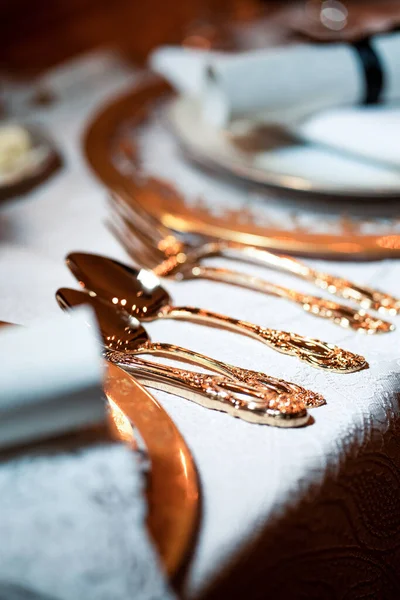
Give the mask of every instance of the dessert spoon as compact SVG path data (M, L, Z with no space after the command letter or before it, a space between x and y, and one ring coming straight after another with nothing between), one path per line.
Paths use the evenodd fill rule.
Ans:
M68 267L77 279L81 286L105 299L134 316L141 321L152 321L162 317L197 322L208 325L215 325L252 337L279 352L290 356L294 356L311 366L341 373L352 373L369 367L365 358L330 344L294 333L261 327L252 323L222 315L200 308L172 306L168 292L161 286L160 281L152 271L130 267L110 258L93 254L91 253L70 253L66 260Z
M184 397L204 407L221 411L253 423L285 427L295 427L305 425L309 418L304 401L308 396L312 398L313 393L292 384L266 377L267 385L256 388L231 378L184 370L150 362L134 355L152 353L153 347L144 329L137 320L109 305L105 302L84 292L67 288L60 288L55 295L59 304L65 311L82 304L89 304L96 313L105 350L104 355L107 360L132 373L145 385ZM205 364L208 359L190 351L167 345L155 344L154 353L161 349L161 354L188 352L191 360L199 356ZM323 399L315 394L316 399L322 403ZM170 349L176 348L176 352Z

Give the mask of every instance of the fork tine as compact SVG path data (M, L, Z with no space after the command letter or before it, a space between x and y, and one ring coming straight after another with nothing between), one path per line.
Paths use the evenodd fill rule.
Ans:
M151 269L151 264L149 264L148 257L143 254L137 247L133 248L126 240L120 229L116 225L109 220L106 225L111 232L130 257L136 266Z
M127 230L126 223L120 219L112 218L114 219L107 221L107 225L112 233L137 265L147 268L152 269L160 263L160 261L151 251L146 244L143 244L139 237L132 234L131 230Z
M131 235L131 233L127 227L125 222L122 219L113 217L108 219L110 225L117 234L120 241L123 242L124 247L128 248L133 253L139 254L145 253L148 257L147 246L143 244L137 236Z
M122 233L126 236L128 241L134 246L135 245L141 248L149 257L155 265L159 264L161 262L165 259L164 253L152 244L140 231L135 228L133 228L131 224L124 219L119 218L116 223L121 225Z
M109 199L110 203L111 209L116 211L128 222L133 226L135 230L139 230L143 235L147 237L148 244L155 247L166 238L175 238L174 232L163 225L145 211L132 200L112 193Z
M151 231L146 222L128 206L126 202L119 197L114 194L109 196L109 205L111 210L113 214L117 214L127 222L129 222L135 230L139 230L149 238L149 242L153 239L151 235Z
M125 225L134 235L139 236L148 247L156 249L158 248L157 243L154 237L147 226L140 219L136 219L134 214L124 202L120 202L115 196L109 198L109 203L112 215L116 216L117 218L122 219Z
M110 205L113 218L118 219L121 224L123 224L124 230L128 237L134 236L136 238L140 239L141 243L146 246L148 250L152 252L156 263L162 262L165 258L165 254L159 246L154 238L150 236L147 230L141 228L140 223L131 219L131 212L127 212L124 206L118 202L111 200ZM161 247L161 239L159 243Z
M147 223L128 206L125 202L113 194L109 199L109 204L111 211L114 215L116 214L126 222L130 224L133 230L142 232L142 236L147 238L147 243L152 245L156 244L156 241L152 235L151 229L149 228Z

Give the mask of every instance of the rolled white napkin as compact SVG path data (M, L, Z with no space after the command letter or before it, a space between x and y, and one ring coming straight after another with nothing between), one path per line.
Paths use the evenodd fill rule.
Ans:
M106 417L104 394L102 388L103 370L99 343L94 333L97 328L95 318L88 307L83 307L67 316L61 313L56 317L29 327L1 327L0 332L0 361L1 381L0 404L0 448L31 442L105 421ZM85 324L89 322L93 326L89 329Z
M164 76L183 93L198 97L201 102L205 119L216 126L224 126L232 119L247 117L270 123L294 123L320 110L357 104L363 101L366 87L365 73L356 50L345 42L325 45L304 44L236 54L225 54L182 48L161 47L151 55L150 62L152 69ZM370 44L380 59L384 75L384 82L381 99L386 102L400 101L400 33L374 36Z

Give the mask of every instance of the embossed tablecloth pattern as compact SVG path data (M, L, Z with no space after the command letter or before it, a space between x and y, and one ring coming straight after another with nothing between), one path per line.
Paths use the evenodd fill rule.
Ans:
M301 312L299 308L284 301L210 282L167 283L176 303L197 305L273 327L288 329L336 343L368 357L370 370L345 376L314 370L272 351L253 340L199 326L167 321L147 325L154 340L174 342L253 369L262 369L274 376L282 376L325 394L327 406L312 411L314 425L293 431L253 426L201 408L177 398L161 393L157 394L192 448L203 486L203 511L200 530L186 586L187 593L193 597L208 593L208 598L256 598L275 597L306 598L399 598L400 591L400 435L398 394L400 390L400 329L388 336L368 337L351 333ZM106 206L104 189L91 177L78 153L81 134L87 117L100 100L123 85L123 79L110 76L110 81L94 94L87 87L78 111L73 103L35 116L49 127L66 157L65 169L30 196L9 202L0 208L0 275L7 283L0 299L0 318L28 322L58 309L52 297L57 286L72 282L61 261L67 252L79 249L96 251L124 259L124 254L104 225ZM400 296L400 263L393 261L369 263L314 263L366 284L375 285ZM291 278L256 267L240 265L245 270L310 292L314 288ZM174 158L161 154L162 166L174 178ZM188 167L186 184L197 194L199 184L193 181L194 169ZM156 169L158 157L153 155L151 168ZM203 187L211 190L209 178ZM9 248L24 245L25 250Z
M82 445L82 436L78 439L71 436L61 444L43 445L35 450L0 462L0 535L3 542L0 547L0 600L125 600L132 596L138 600L173 600L173 596L157 571L158 563L144 530L145 508L143 501L143 476L135 455L126 445L95 442L87 435Z

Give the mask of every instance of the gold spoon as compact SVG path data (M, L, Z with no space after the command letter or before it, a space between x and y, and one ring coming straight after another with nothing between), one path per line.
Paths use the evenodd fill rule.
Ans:
M258 387L253 387L240 381L240 376L233 378L193 372L153 363L140 358L134 355L152 353L176 357L181 356L192 362L196 361L208 365L212 363L214 370L237 373L243 370L208 358L188 350L167 344L152 344L143 328L137 320L111 306L99 298L78 290L62 288L55 293L58 302L65 311L83 304L88 304L95 310L105 348L105 359L132 373L145 385L182 396L205 407L222 411L250 422L285 427L294 427L304 425L308 420L305 402L307 399L313 407L325 402L322 397L295 385L263 375L265 383L262 387L257 379ZM261 375L254 372L254 376Z
M216 325L257 339L277 351L290 356L295 356L311 366L341 373L352 373L369 367L365 358L330 344L294 333L265 328L245 321L232 318L199 308L172 306L169 295L153 272L143 269L136 269L104 256L87 253L71 253L66 260L68 267L83 287L107 300L142 321L151 321L161 318L168 318L192 321L210 325Z

